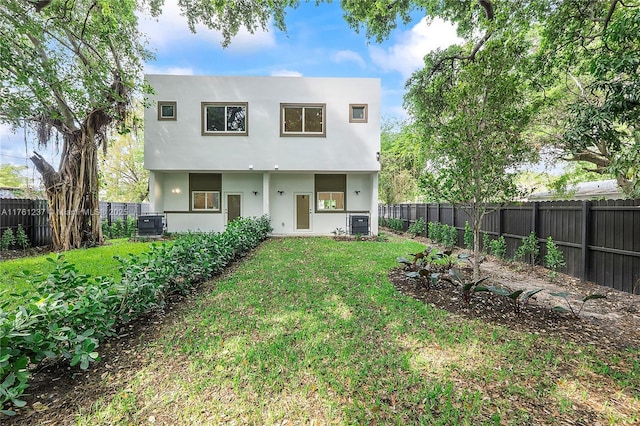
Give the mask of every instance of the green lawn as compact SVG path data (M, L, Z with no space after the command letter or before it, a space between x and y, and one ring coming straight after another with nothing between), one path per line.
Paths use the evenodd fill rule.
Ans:
M120 277L118 269L119 263L112 257L116 255L124 256L129 253L138 254L148 250L150 243L130 242L126 239L108 240L106 245L94 248L72 250L64 253L65 258L76 265L80 273L96 276L110 276L116 278ZM0 292L5 290L9 293L20 293L33 289L22 274L24 270L29 271L34 274L46 274L52 271L54 265L45 258L55 256L54 253L40 256L15 259L0 262ZM21 300L16 300L12 305L19 305Z
M206 285L207 291L176 320L164 325L159 338L149 340L127 379L117 372L102 375L107 395L86 412L78 413L77 424L224 424L410 424L441 425L560 424L582 421L586 424L637 424L640 420L640 352L631 350L612 357L587 344L579 345L453 316L398 293L387 278L387 271L396 265L396 258L423 247L416 242L397 239L387 242L340 242L327 238L281 238L269 240L230 273Z

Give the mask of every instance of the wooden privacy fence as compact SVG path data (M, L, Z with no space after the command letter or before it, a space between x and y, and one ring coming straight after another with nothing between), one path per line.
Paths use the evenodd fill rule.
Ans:
M507 257L513 257L523 238L534 232L538 239L540 248L539 263L546 253L545 239L550 236L563 252L567 264L560 271L576 277L630 293L640 293L640 200L603 200L599 201L568 201L534 202L509 205L491 205L483 221L481 229L493 239L503 236L507 244ZM379 218L402 219L404 230L421 217L426 223L437 222L457 227L458 232L458 245L462 247L465 223L468 219L465 206L432 203L428 204L399 204L379 206ZM424 236L428 236L426 224Z
M49 224L49 212L47 200L39 199L11 199L1 198L0 203L0 236L9 228L13 229L14 235L19 224L21 224L32 246L45 246L51 244L51 232ZM128 203L100 202L100 214L103 221L107 221L108 225L117 220L126 220L130 217L136 218L140 215L149 211L149 205L145 203Z

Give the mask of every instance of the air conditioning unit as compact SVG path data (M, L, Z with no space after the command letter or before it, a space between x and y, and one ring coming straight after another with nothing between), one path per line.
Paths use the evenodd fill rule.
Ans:
M356 234L365 235L369 234L369 215L351 215L349 218L349 230L351 235L358 235Z
M164 215L146 215L144 216L139 216L137 220L137 231L139 236L158 236L163 234L164 228L163 223Z

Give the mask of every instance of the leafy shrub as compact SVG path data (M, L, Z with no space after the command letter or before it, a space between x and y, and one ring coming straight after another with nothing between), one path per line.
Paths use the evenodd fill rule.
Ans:
M54 271L46 276L32 276L24 270L37 290L27 303L11 312L4 311L9 302L0 305L0 413L7 415L15 414L8 406L22 407L26 404L20 397L28 386L28 364L36 365L48 358L62 358L85 370L91 362L99 361L98 346L105 338L114 335L117 327L149 311L163 306L166 295L176 292L187 293L195 284L210 278L236 257L244 255L272 232L269 216L258 218L240 218L229 224L223 233L193 233L180 235L173 243L153 244L149 252L120 258L121 280L116 282L106 277L92 277L82 274L61 255L47 260L55 264Z
M429 222L428 227L428 236L431 240L435 242L439 242L441 241L442 229L442 224L441 224L437 222Z
M15 244L16 240L15 239L14 233L12 228L8 228L3 232L2 237L0 240L0 248L3 252L4 251L8 250L11 246Z
M522 239L522 244L517 250L515 256L516 258L525 259L528 255L530 260L531 265L534 265L538 256L539 252L538 240L534 232L532 231L529 236Z
M28 237L23 227L22 228L22 224L18 224L15 240L17 245L23 249L24 250L25 250L30 247L30 242Z
M107 221L103 221L102 226L103 236L108 239L125 238L129 238L135 235L137 228L137 219L133 217L128 217L126 221L122 219L118 219L114 221L109 225Z
M423 218L418 218L414 223L409 226L407 232L411 235L415 237L424 233L425 229L425 223Z
M465 221L465 226L464 230L463 241L465 246L468 250L472 250L474 245L474 236L473 231L468 221Z
M457 234L457 230L454 226L446 225L447 224L443 225L442 224L441 242L444 246L450 249L456 245L458 236Z
M546 241L546 251L547 253L544 257L545 265L550 269L549 274L550 278L553 282L557 275L557 269L566 265L566 263L562 251L558 247L553 240L551 236L549 236Z
M404 228L403 222L401 219L391 218L387 218L388 227L395 232L402 233Z
M486 232L482 234L482 250L484 254L488 254L491 248L491 240L488 234Z
M489 242L490 250L491 248L491 253L497 257L504 259L506 254L506 242L504 236L501 236L497 239L492 240Z

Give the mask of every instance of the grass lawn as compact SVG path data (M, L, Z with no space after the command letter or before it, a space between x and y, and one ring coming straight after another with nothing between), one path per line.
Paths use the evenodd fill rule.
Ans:
M107 372L101 376L108 395L96 402L90 410L78 413L77 424L253 424L417 424L433 425L570 424L575 421L608 424L640 422L640 353L629 351L613 357L590 346L557 341L543 334L527 333L456 317L398 293L387 278L387 271L396 265L396 258L423 247L416 242L394 239L389 242L340 242L327 238L281 238L268 240L231 272L206 285L206 291L175 320L163 325L157 337L151 338L140 353L138 366L124 380L120 372Z
M76 249L64 253L65 259L76 265L80 273L96 276L108 276L119 278L118 262L112 257L116 255L123 256L129 253L138 254L148 250L149 243L141 242L130 242L126 238L122 239L108 240L106 245L88 249ZM46 274L52 271L54 265L45 259L56 255L51 253L46 255L9 260L0 262L0 291L7 290L7 293L21 293L32 289L31 284L27 282L22 274L23 269L35 274ZM21 300L15 300L14 306L20 304Z

